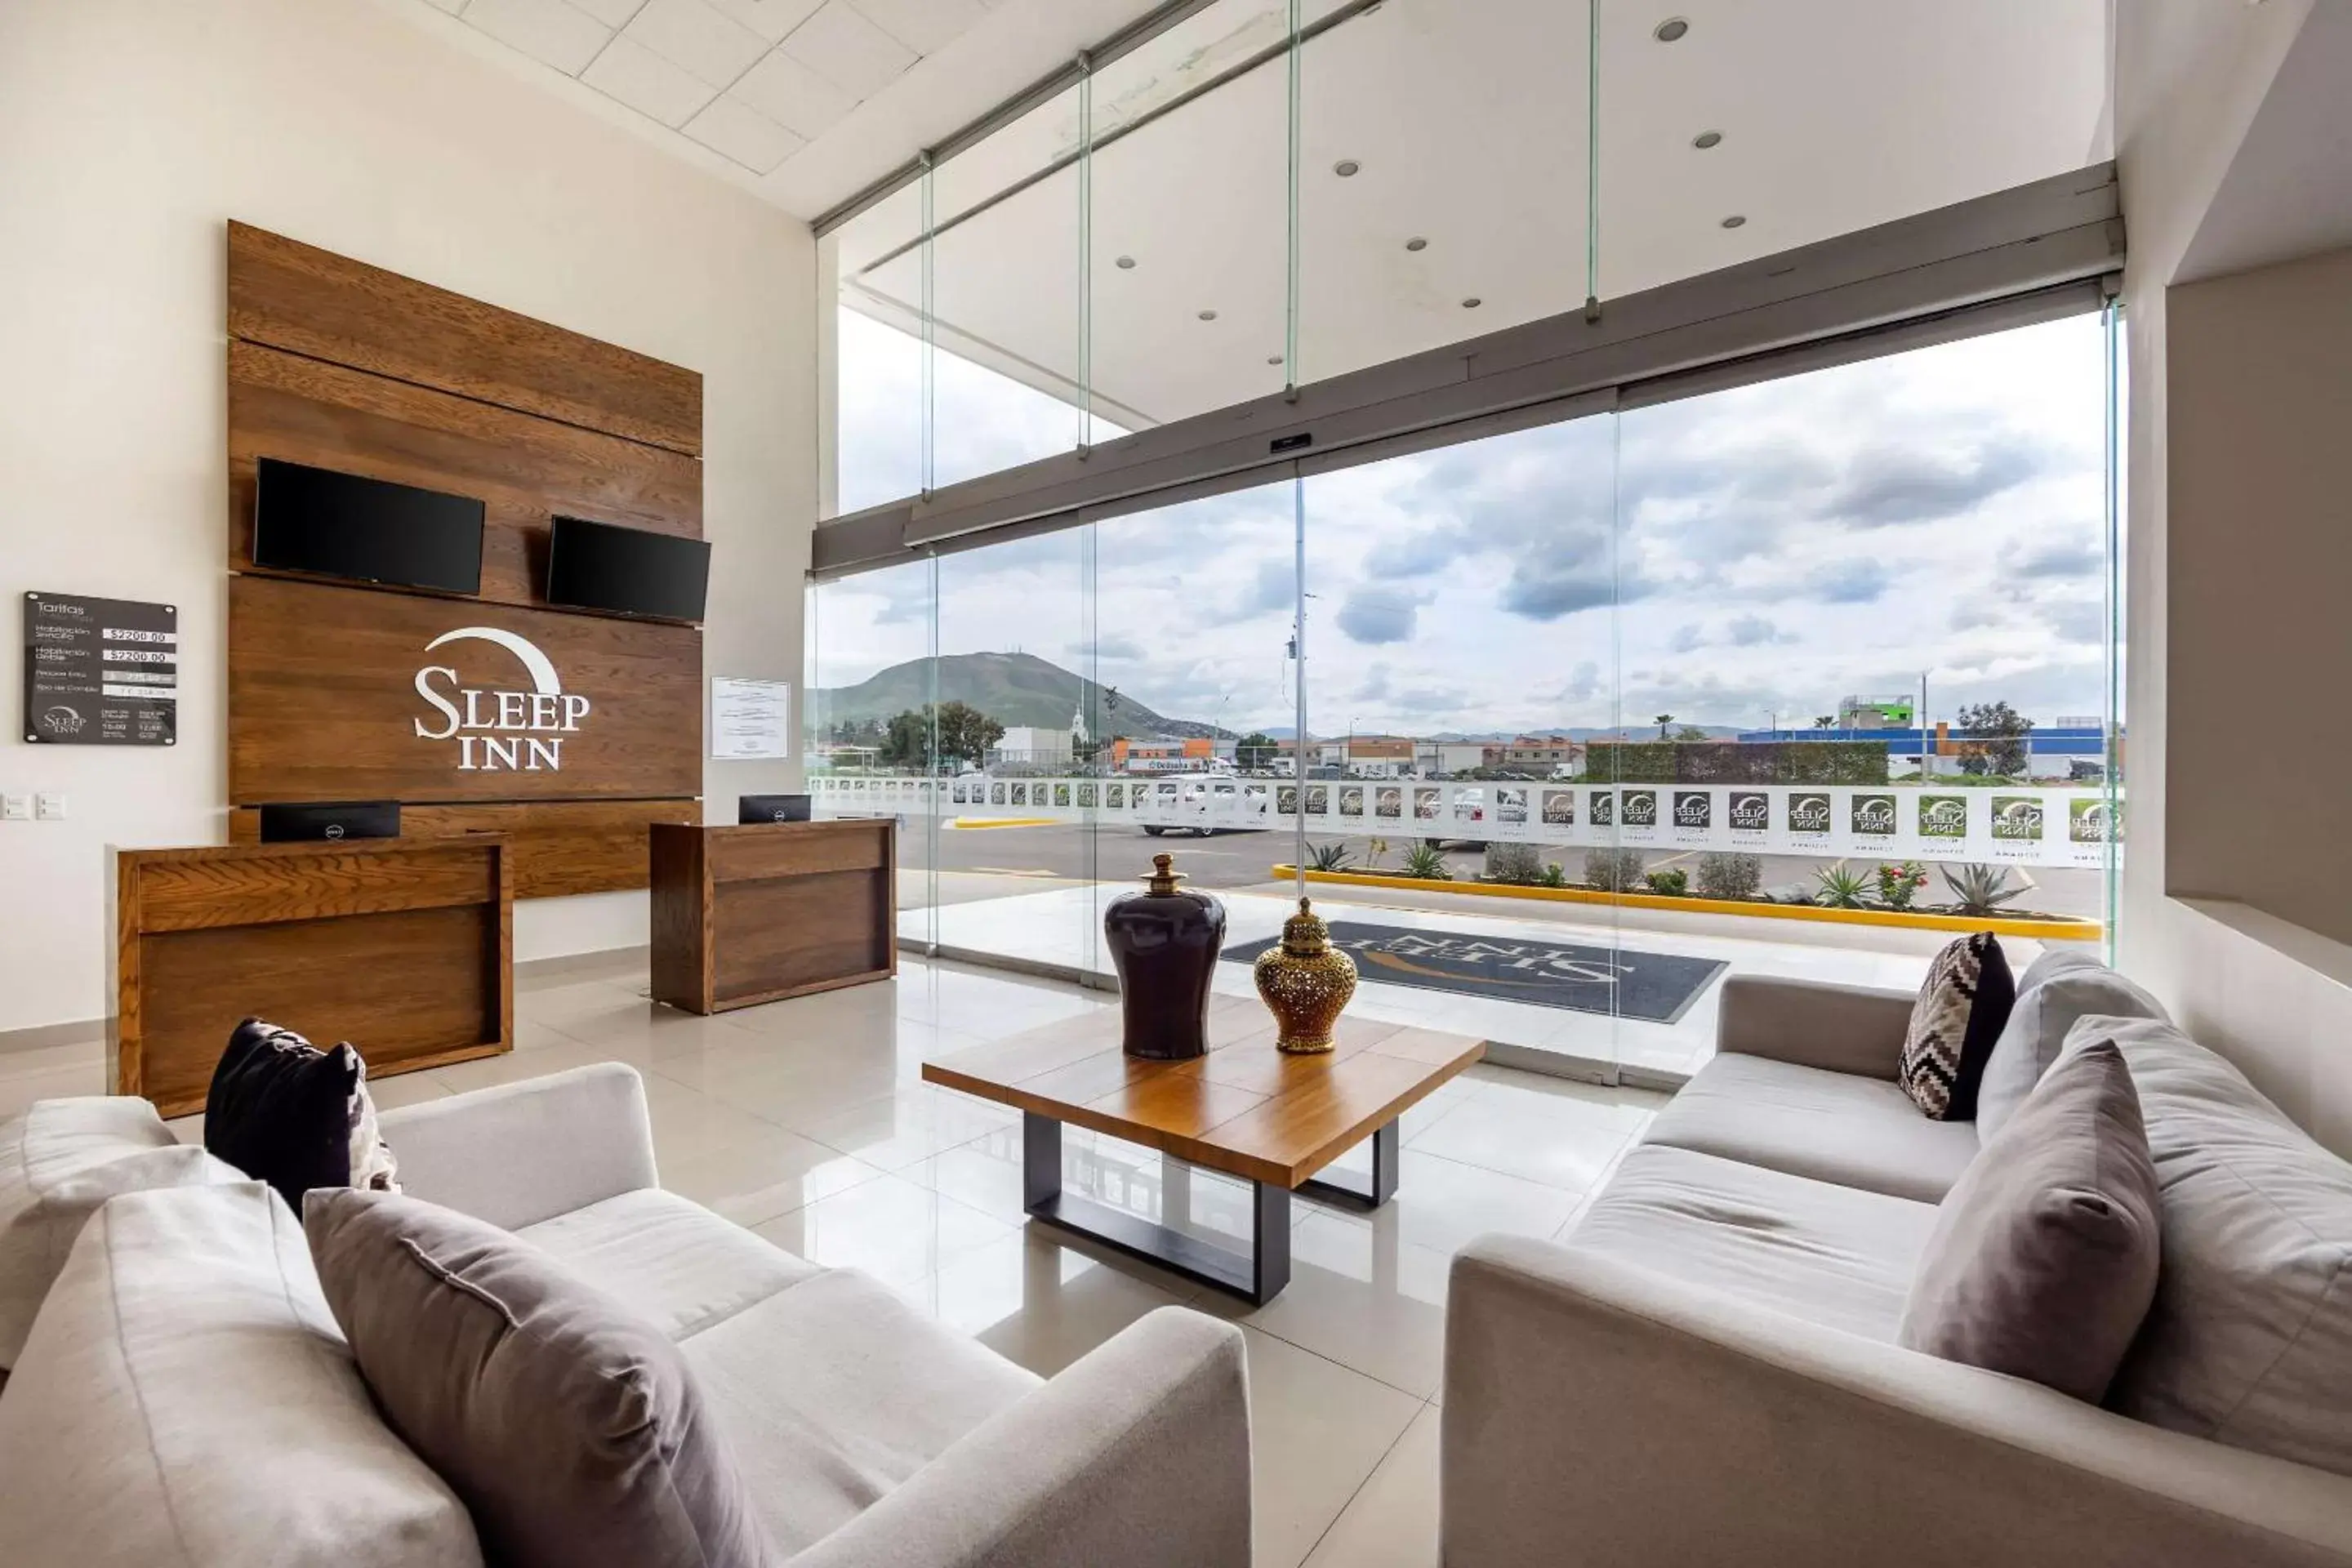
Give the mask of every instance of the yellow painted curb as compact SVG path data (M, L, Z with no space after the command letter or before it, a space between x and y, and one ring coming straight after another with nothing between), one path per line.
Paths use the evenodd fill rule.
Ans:
M950 828L965 830L1020 827L1055 825L1061 819L1027 817L1016 818L981 818L959 816L950 820L947 825Z
M1872 910L1848 910L1814 906L1630 893L1615 894L1586 889L1430 879L1308 869L1305 879L1315 882L1580 904L1935 931L1990 931L1998 934L2045 940L2094 941L2103 936L2103 923L2092 921L2011 919ZM1276 879L1291 879L1298 874L1294 866L1278 864L1272 868Z

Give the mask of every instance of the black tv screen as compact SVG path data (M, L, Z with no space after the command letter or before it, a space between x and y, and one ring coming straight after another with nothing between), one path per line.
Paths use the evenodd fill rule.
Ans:
M552 519L547 598L549 604L685 621L698 620L703 616L709 573L709 547L706 542L558 515Z
M479 592L485 506L481 500L269 458L258 458L253 552L254 564L369 582L473 594Z

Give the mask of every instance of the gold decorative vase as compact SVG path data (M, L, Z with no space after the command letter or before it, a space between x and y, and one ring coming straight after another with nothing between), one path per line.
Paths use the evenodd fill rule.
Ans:
M1256 990L1278 1024L1277 1049L1291 1054L1321 1054L1334 1049L1334 1025L1355 991L1359 976L1352 956L1330 944L1327 924L1312 911L1308 899L1301 897L1297 913L1286 920L1281 944L1260 953L1254 964Z

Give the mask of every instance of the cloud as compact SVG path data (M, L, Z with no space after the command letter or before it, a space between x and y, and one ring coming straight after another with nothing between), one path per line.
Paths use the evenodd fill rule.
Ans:
M1293 610L1297 601L1297 579L1295 561L1288 559L1267 559L1258 562L1255 578L1247 589L1236 612L1239 618L1248 618L1271 612Z
M1732 647L1753 647L1796 640L1793 635L1781 632L1772 620L1759 616L1748 615L1738 617L1731 621L1727 628L1727 640Z
M1096 658L1107 660L1139 660L1147 658L1146 647L1133 637L1119 633L1097 637L1091 650ZM1070 645L1071 651L1082 658L1088 652L1087 647L1080 642Z
M1586 702L1602 694L1604 688L1599 665L1593 660L1584 660L1574 666L1568 681L1556 695L1555 700Z
M1640 595L1626 595L1610 574L1575 567L1548 569L1538 563L1523 563L1515 570L1501 596L1500 604L1505 610L1541 622L1550 622L1582 610L1605 606Z
M1705 645L1706 639L1702 628L1696 623L1688 623L1679 627L1673 636L1670 644L1675 652L1686 653L1694 651Z
M1417 610L1424 599L1403 590L1378 585L1363 585L1352 591L1336 618L1340 630L1354 641L1370 646L1406 642L1413 637Z
M1475 552L1476 547L1456 528L1440 527L1402 534L1381 542L1367 557L1363 567L1370 576L1379 579L1415 578L1441 571L1459 557Z
M1349 695L1351 701L1371 702L1383 700L1391 695L1390 667L1386 662L1376 661L1368 668L1364 678Z
M1874 602L1884 595L1890 580L1885 566L1868 558L1850 558L1826 563L1813 572L1810 583L1814 595L1831 604L1856 604Z
M2045 537L2013 549L2002 558L2002 571L2010 576L2031 579L2079 579L2103 573L2106 564L2105 552L2095 541L2083 538Z
M2038 442L2005 432L1964 453L1940 450L1910 437L1865 447L1850 461L1841 480L1827 498L1823 511L1858 528L1933 521L1970 511L1988 500L2034 477L2044 466L2048 457Z

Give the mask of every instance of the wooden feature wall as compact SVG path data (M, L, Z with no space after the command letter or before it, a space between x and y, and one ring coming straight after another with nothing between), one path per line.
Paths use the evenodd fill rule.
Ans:
M889 977L897 971L895 819L865 819L727 826L659 826L651 829L653 867L651 984L656 999L689 1011L706 1014Z
M702 535L700 377L692 372L240 223L228 226L229 569L229 790L233 839L256 835L255 805L272 801L400 799L408 836L512 831L518 890L524 897L646 886L645 826L698 818L703 726L698 627L548 607L543 597L551 517L561 513L697 539ZM473 596L380 587L255 567L251 556L256 465L265 456L477 498L487 506L481 591ZM473 731L475 744L426 738L448 721L417 689L420 669L450 669L494 721L499 692L548 689L499 642L469 637L427 651L436 637L471 627L514 635L544 655L560 690L590 703L571 731Z
M146 1096L166 1118L202 1110L213 1071L231 1031L246 1016L259 1016L301 1033L323 1047L347 1038L359 1047L373 1078L499 1053L512 1041L511 920L513 883L511 847L496 835L436 842L383 841L117 851L110 985L116 1003L109 1066L117 1093Z

